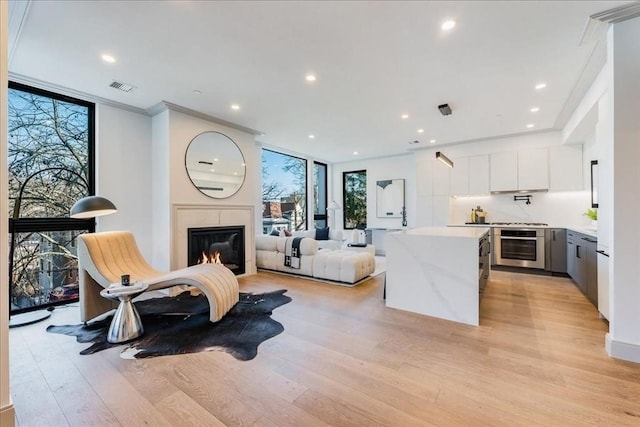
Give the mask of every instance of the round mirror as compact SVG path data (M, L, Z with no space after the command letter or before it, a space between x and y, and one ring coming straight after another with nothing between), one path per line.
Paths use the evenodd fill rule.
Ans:
M244 157L235 142L225 135L218 132L211 131L198 134L190 143L185 154L185 166L189 177L194 186L205 195L214 198L227 198L236 193L243 185L246 167Z

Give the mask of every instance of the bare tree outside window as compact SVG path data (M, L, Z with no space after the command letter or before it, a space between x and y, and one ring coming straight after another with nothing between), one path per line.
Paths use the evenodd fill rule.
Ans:
M366 170L361 171L343 172L343 179L344 229L353 229L355 228L364 229L367 225L367 207Z
M264 149L262 149L262 166L263 218L263 233L269 233L274 230L302 230L307 228L307 160L300 158Z
M69 218L70 208L78 199L93 193L93 161L92 156L94 108L92 104L17 84L11 82L8 93L8 156L10 232L15 240L10 292L12 311L23 311L63 300L77 299L77 261L75 239L80 232L93 231L93 220L75 220ZM20 212L14 212L14 207L22 189Z

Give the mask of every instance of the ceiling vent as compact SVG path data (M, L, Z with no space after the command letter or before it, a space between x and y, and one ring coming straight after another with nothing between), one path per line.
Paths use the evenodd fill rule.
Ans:
M421 141L415 140L413 141L409 141L408 144L412 145L417 144L421 143L419 142Z
M134 86L123 82L116 81L114 80L109 86L109 87L122 91L126 92L130 92L134 90L135 88Z

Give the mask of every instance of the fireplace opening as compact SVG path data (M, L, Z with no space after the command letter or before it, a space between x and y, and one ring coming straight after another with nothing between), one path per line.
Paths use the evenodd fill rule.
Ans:
M217 262L222 264L237 275L245 273L244 226L222 226L218 227L210 227L188 228L188 266L194 265L205 262Z

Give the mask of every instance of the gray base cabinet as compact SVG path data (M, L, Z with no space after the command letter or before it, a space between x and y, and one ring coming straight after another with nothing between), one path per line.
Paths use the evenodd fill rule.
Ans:
M597 307L598 303L597 257L596 254L597 244L597 240L590 236L567 229L566 251L567 259L567 272L581 291L589 300L593 304Z
M567 230L565 229L552 228L545 231L545 253L547 257L545 264L547 270L556 273L567 273Z

